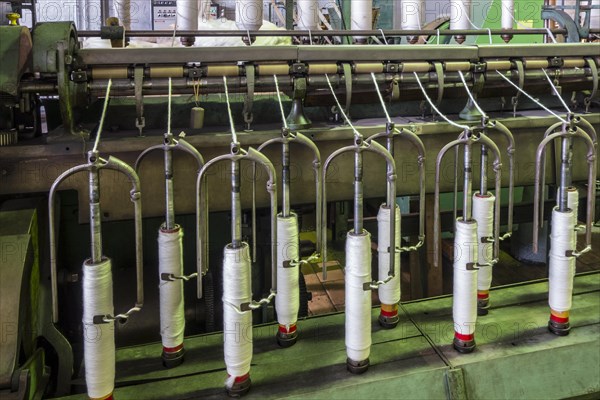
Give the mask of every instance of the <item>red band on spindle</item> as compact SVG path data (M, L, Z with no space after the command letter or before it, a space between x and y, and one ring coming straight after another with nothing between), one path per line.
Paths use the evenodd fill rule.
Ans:
M297 328L296 324L291 324L288 330L285 325L279 325L279 327L278 329L280 333L285 334L290 334L296 332Z
M394 317L398 315L398 310L396 309L397 310L388 311L381 309L379 314L385 317Z
M249 377L250 376L248 372L247 374L243 375L244 376L235 377L234 382L237 383L241 383L246 381Z
M184 347L183 343L181 343L181 344L175 347L170 348L168 347L164 347L163 345L163 352L168 353L175 353L179 351Z
M455 333L455 338L466 342L467 341L472 341L474 338L474 334L463 334L456 332Z
M484 300L489 298L489 293L478 293L477 296L478 299L483 300Z
M551 313L550 315L550 319L555 322L558 323L564 324L569 322L569 317L563 317L555 316L555 315Z

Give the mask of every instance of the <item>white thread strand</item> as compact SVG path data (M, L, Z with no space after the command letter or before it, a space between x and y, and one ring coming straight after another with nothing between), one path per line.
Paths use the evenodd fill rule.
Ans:
M433 110L442 118L448 123L453 126L454 126L463 130L466 130L470 128L466 125L462 125L448 119L434 104L429 97L424 88L421 82L417 73L418 72L413 72L413 73L422 92L427 101Z
M251 278L249 246L245 242L241 248L234 249L227 245L224 250L223 271L223 318L224 340L224 357L227 371L231 378L226 384L233 384L235 377L240 377L249 373L252 356L252 333L252 312L248 311L240 313L232 305L238 307L242 304L251 302Z
M345 253L346 258L345 279L345 340L347 355L349 359L355 362L365 361L369 356L371 343L371 290L363 290L363 283L371 281L371 236L366 232L362 235L347 234Z
M520 92L543 109L558 119L562 122L566 124L568 122L567 121L542 104L541 102L534 98L525 91L515 84L509 79L496 69L496 73Z
M90 398L103 398L111 394L114 390L115 364L114 321L94 325L94 316L114 315L112 273L110 259L104 258L99 264L84 263L82 283L83 289L83 316L85 373L87 389L87 393Z
M569 114L571 114L571 110L570 109L560 94L544 68L542 68L542 70L544 74L556 97L558 97L563 106Z
M372 71L371 76L374 84L383 110L385 114L387 122L392 124L392 121L386 107L385 102L381 93L374 73Z
M549 305L552 310L560 312L570 311L572 304L572 300L573 280L575 272L575 256L567 257L566 252L573 249L573 237L575 234L573 223L573 211L561 212L555 207L552 213L552 225L550 238L551 244L549 259Z
M182 344L184 339L185 319L183 289L183 282L180 278L169 281L161 279L163 274L172 275L178 277L183 275L183 252L182 245L183 231L180 227L177 231L171 232L159 230L158 240L159 256L159 270L160 330L163 348L175 348Z
M327 74L325 74L326 79L331 92L334 99L339 110L347 124L348 124L354 133L356 139L357 138L362 138L362 134L360 134L356 128L355 128L346 114L343 108L342 108L336 95L330 80Z
M575 230L578 225L578 209L579 201L578 190L574 188L567 190L567 202L568 208L573 211L573 221L572 223ZM574 251L576 249L577 241L577 233L573 237L573 246Z
M263 23L263 0L236 0L235 19L236 25L238 29L247 31L254 30L259 30Z
M482 240L493 237L494 208L495 200L495 196L488 193L488 197L481 197L476 192L473 196L472 211L473 217L477 222L478 262L480 265L478 272L478 290L490 290L492 279L492 268L491 263L493 259L493 243Z
M100 138L103 128L105 118L110 97L110 92L112 84L112 79L109 79L107 86L101 117L98 128L92 152L96 152L99 144Z
M390 305L399 304L401 294L400 277L400 253L398 250L400 246L401 232L401 228L400 211L398 206L396 206L395 221L395 270L395 276L388 282L378 287L378 291L379 299L382 304ZM389 270L389 249L390 245L389 241L390 229L390 208L382 205L379 210L377 218L378 226L378 280L384 280L388 276Z
M467 265L471 263L476 265L478 256L477 235L477 224L474 222L466 222L461 220L457 220L454 244L453 285L453 318L455 331L464 335L470 335L474 333L477 316L477 269L471 270L467 269Z
M279 87L277 75L274 74L273 76L276 88L277 95L278 99L279 107L281 114L283 124L286 130L287 128L288 130L288 126L283 107L280 90Z
M197 0L178 0L176 4L176 25L175 29L184 30L198 30L198 4Z
M462 71L458 71L461 80L464 86L464 88L467 93L469 98L482 116L487 118L487 114L483 110L475 99L468 87Z
M278 245L277 254L277 294L275 301L278 323L289 330L290 326L296 323L299 307L299 268L297 265L284 268L284 261L295 261L299 260L299 243L297 218L295 214L288 217L277 216L277 241Z
M237 134L235 130L235 126L232 114L230 102L228 89L227 82L227 77L223 75L224 88L226 98L226 102L228 114L228 116L230 124L230 128L232 136L232 142L234 143L238 143L237 136Z

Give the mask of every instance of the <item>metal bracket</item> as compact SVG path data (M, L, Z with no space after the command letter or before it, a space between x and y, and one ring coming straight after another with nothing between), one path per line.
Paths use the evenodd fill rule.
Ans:
M169 281L182 280L187 282L188 281L197 277L199 273L193 273L189 275L176 276L176 275L168 273L162 273L161 276L161 280L165 281Z
M87 71L81 70L77 70L79 71L73 71L71 74L71 80L76 83L82 83L87 82L88 78L87 75Z
M471 271L474 270L478 270L478 264L470 262L466 264L466 269Z
M522 90L524 86L525 76L523 61L517 59L513 61L517 69L518 77L518 87ZM518 104L519 97L521 92L517 91L515 95L511 98L511 102L513 106L513 117L516 117L516 113Z
M143 100L142 86L143 82L144 72L144 66L136 66L134 72L134 84L136 107L136 118L135 125L139 131L139 136L142 136L143 129L145 126L145 122Z
M253 106L255 86L255 66L252 64L248 64L245 66L247 89L247 94L244 103L243 110L243 114L244 120L247 125L247 131L251 131L251 124L253 121Z

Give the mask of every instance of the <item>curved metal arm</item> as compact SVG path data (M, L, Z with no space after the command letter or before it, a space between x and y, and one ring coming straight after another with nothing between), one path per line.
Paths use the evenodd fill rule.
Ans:
M316 227L317 238L316 239L316 254L320 255L321 251L322 217L322 208L321 204L322 200L322 188L321 181L322 169L320 152L315 143L303 134L298 132L294 133L290 133L281 137L271 139L261 144L256 150L260 152L269 145L277 143L291 143L296 142L309 148L314 153L313 167L315 178L315 185L316 197L315 201ZM252 227L253 237L256 238L256 191L255 187L256 179L256 166L253 162L252 187ZM256 262L256 240L254 238L253 242L253 261Z
M327 212L326 189L326 175L330 164L336 157L346 152L372 152L382 157L386 160L386 165L390 166L391 170L387 174L387 202L390 208L390 246L389 250L390 256L390 268L387 276L392 278L395 274L395 211L396 175L396 168L394 158L387 149L375 141L368 142L356 137L354 145L341 148L332 153L326 160L324 164L322 181L323 207L322 215L323 221L326 221ZM323 279L327 280L327 270L326 265L327 261L326 228L326 224L323 224L322 241L322 271ZM378 286L390 280L388 280L365 283L365 290Z
M89 171L91 164L88 163L76 166L69 169L64 172L55 180L50 189L48 202L49 218L49 231L50 253L51 279L52 316L52 322L57 323L59 319L58 300L57 264L56 232L55 231L55 196L57 188L64 180L73 175L85 171Z
M426 192L425 187L425 179L426 173L425 169L426 151L423 142L415 132L409 129L399 129L393 128L391 132L392 138L398 137L408 139L416 148L418 153L417 160L419 171L419 230L418 243L412 246L402 247L398 250L402 252L415 251L424 245L425 235L425 196ZM385 137L390 138L390 132L380 132L369 137L366 141L370 143L377 139Z
M267 190L270 194L271 210L271 228L272 232L271 257L272 286L269 297L256 302L248 303L248 307L258 304L262 305L268 303L272 298L277 289L277 224L276 218L277 210L277 197L276 172L271 162L262 154L256 150L250 147L247 152L234 145L235 152L217 157L204 164L197 177L196 186L198 194L196 201L197 213L197 232L199 232L197 242L197 272L199 277L208 271L208 264L204 265L206 260L204 253L208 251L205 246L208 242L208 231L199 229L202 225L206 225L208 221L205 217L204 213L198 212L202 205L200 200L206 190L207 181L205 176L207 171L218 162L227 160L234 161L239 161L246 159L254 163L259 163L264 166L268 173ZM197 295L198 299L202 297L202 290L199 278L198 282ZM208 216L208 203L204 208Z
M593 145L597 153L597 134L595 128L585 119L579 115L573 115L570 119L573 128L577 127L578 124L583 126L583 131L589 136L592 141ZM557 128L561 128L563 131L567 129L567 125L561 122L557 122L549 127L544 134L544 138L545 138L552 134ZM546 157L544 156L541 160L541 185L542 191L545 187L545 183ZM544 220L543 220L545 205L542 198L540 205L539 215L540 221L540 227L543 227Z
M132 309L126 313L128 316L133 311L139 311L143 305L144 301L143 282L143 243L142 234L143 230L142 223L142 212L141 189L140 179L133 168L118 158L110 156L104 168L114 170L122 173L128 177L132 186L130 193L130 198L134 205L135 240L136 254L136 280L137 294L135 307L137 310Z
M502 165L501 158L501 154L495 142L485 135L481 134L479 138L479 142L491 149L495 156L495 159L493 163L493 167L495 175L495 192L498 197L495 202L494 232L494 251L493 253L494 263L498 261L499 257L500 225L500 203L501 179L501 169Z
M441 149L436 158L435 186L434 201L434 228L433 239L434 247L433 266L437 268L439 265L438 261L440 234L440 208L439 204L440 192L439 188L440 184L440 170L442 159L447 152L454 147L468 144L472 139L468 138L462 135L459 138L447 144Z
M142 218L142 210L139 178L133 169L127 164L117 158L110 156L108 161L98 157L86 164L79 165L69 169L62 174L55 180L50 189L48 202L49 210L49 230L51 274L52 308L52 320L55 324L59 319L57 289L57 260L55 222L55 197L57 189L66 178L80 172L87 171L91 173L93 168L97 171L105 168L120 172L127 176L133 186L130 192L130 199L134 203L135 225L136 261L136 305L124 314L120 314L114 317L110 316L105 316L105 318L114 319L126 319L132 313L140 310L144 303L143 282Z
M512 133L505 125L500 122L495 120L490 122L486 127L486 128L494 130L504 135L508 142L508 145L506 149L506 153L509 161L509 187L508 222L508 228L506 233L498 238L502 240L512 236L513 224L514 194L514 155L516 147L514 137ZM500 202L500 195L498 191L497 194L498 198L497 202Z
M588 151L586 156L589 167L588 182L587 216L586 229L586 248L591 248L592 234L592 226L595 216L594 211L596 187L595 183L596 179L596 151L592 139L580 128L576 126L575 130L565 130L549 135L543 139L538 146L536 154L536 170L534 184L534 215L533 238L533 252L537 254L540 222L540 199L542 167L542 160L545 156L545 149L548 144L554 140L560 138L579 138L585 141L588 147Z

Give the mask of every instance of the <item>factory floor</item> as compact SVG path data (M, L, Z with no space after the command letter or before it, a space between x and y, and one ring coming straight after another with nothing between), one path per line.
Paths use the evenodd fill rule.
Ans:
M306 283L307 291L312 293L312 299L308 303L309 315L320 315L344 310L345 297L344 286L344 251L332 250L329 255L327 266L328 273L327 280L323 279L320 264L315 263L304 266L302 270ZM547 278L548 269L546 264L538 263L530 263L517 260L509 254L510 245L507 241L501 244L500 262L494 266L492 287L501 286L515 283ZM443 247L444 258L443 263L444 273L443 288L444 294L452 294L452 240L443 240ZM593 251L585 254L577 259L576 268L577 273L600 270L600 249L596 244ZM402 286L402 301L416 300L420 297L411 297L410 286L410 275L406 270L406 257L403 257L401 282ZM594 226L593 230L592 243L600 243L600 226ZM376 243L373 243L373 266L377 265ZM583 248L584 232L580 231L578 235L579 241L579 248ZM373 291L372 301L374 305L379 305L379 300L376 291Z
M257 325L253 329L254 345L251 371L252 387L246 399L284 398L329 399L401 398L406 399L487 399L560 398L598 399L600 390L600 272L583 273L575 277L571 315L571 333L563 338L548 333L547 284L545 280L496 288L491 291L493 305L488 315L478 318L476 332L477 349L472 354L460 354L453 349L452 296L446 296L402 303L399 324L395 329L382 329L377 323L378 307L372 310L372 340L369 370L361 375L350 374L346 369L346 352L344 342L344 312L302 319L298 323L299 341L291 348L281 349L275 341L276 324ZM117 349L115 399L226 399L223 386L226 374L223 358L223 332L186 338L186 361L175 369L164 369L160 361L161 343L155 343ZM85 399L83 372L73 382L73 391L83 393L69 398Z

